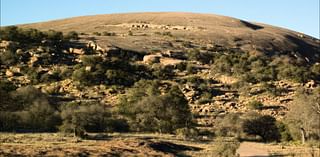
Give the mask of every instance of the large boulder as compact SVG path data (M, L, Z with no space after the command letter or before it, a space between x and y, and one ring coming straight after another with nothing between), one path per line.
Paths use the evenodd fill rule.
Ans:
M160 63L160 60L162 56L160 55L145 55L143 58L143 62L149 64Z

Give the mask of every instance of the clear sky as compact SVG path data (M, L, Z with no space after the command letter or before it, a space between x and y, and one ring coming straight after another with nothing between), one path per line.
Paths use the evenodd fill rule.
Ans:
M319 0L1 0L1 26L17 24L37 22L77 16L114 13L139 12L154 12L163 11L186 12L210 13L230 16L254 22L259 22L287 28L300 32L302 32L315 37L320 38L319 31Z

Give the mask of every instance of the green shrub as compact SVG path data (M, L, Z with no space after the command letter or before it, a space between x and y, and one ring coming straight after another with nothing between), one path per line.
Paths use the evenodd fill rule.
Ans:
M227 141L222 138L219 138L215 140L214 150L213 148L212 156L219 157L237 157L236 151L239 147L240 146L240 142L236 141Z
M26 87L21 87L16 90L15 92L11 93L12 98L15 102L15 105L12 105L12 107L16 108L15 111L26 109L27 109L36 102L47 102L48 100L47 95L43 93L38 89L35 88L31 86L24 86Z
M262 116L259 115L245 120L244 121L242 124L243 131L249 135L257 135L261 137L264 142L277 141L279 141L280 137L279 131L276 125L276 120L274 117L266 115L262 115Z
M8 66L13 65L18 63L19 59L18 60L18 55L13 51L6 51L1 53L0 54L0 59L1 63Z
M255 101L252 101L247 104L248 108L256 110L262 110L264 106L262 102L254 100Z
M188 65L187 63L186 70L189 75L190 74L195 74L197 71L194 65L189 63Z
M290 64L285 64L283 65L279 65L278 68L279 73L278 74L278 79L289 79L298 82L304 83L310 79L312 75L310 70L308 70L308 68L304 66L298 66Z
M19 115L21 118L22 124L26 130L30 130L34 132L55 131L57 130L56 126L57 126L61 123L60 118L57 112L51 107L47 101L34 101L33 104L24 111L22 111Z
M5 80L0 80L0 91L3 91L8 93L9 92L16 90L17 88L13 83Z
M299 90L290 107L290 109L286 116L285 121L288 127L293 139L296 140L306 141L311 140L319 140L320 138L320 118L319 120L320 112L319 104L320 100L320 96L319 87L310 92L310 91ZM304 132L306 133L304 135L301 133ZM303 139L303 136L306 138Z
M197 137L199 133L199 131L195 128L180 128L175 130L175 134L180 138L187 139L193 139L197 138Z
M215 126L215 131L216 135L225 137L229 136L230 137L240 137L243 131L242 125L243 121L240 117L240 115L238 114L231 113L229 114L228 114L223 117L219 117L217 118L217 122Z
M163 36L167 36L172 37L173 36L171 32L163 32L162 34Z
M93 104L87 103L83 104L79 104L69 103L70 104L65 104L61 109L61 117L63 122L61 126L59 127L60 131L65 132L75 132L75 130L79 129L84 130L90 132L103 132L107 130L108 130L109 125L111 116L108 110L102 105L94 103Z
M154 68L151 70L153 70L152 74L156 77L160 79L167 79L171 78L174 74L173 69L174 71L174 67L169 65L165 66L163 66L159 64L153 64L155 65L151 68Z
M281 141L284 142L291 141L292 139L292 137L289 130L288 126L282 122L278 122L277 125L281 138Z
M16 131L20 128L16 127L19 126L19 122L20 120L19 116L15 113L12 112L0 111L0 132L9 132Z
M186 70L187 63L185 62L180 62L180 63L176 65L176 68L180 71L182 72Z
M127 121L128 120L122 119L110 119L109 126L107 129L109 132L128 132L130 131L130 127Z
M79 34L75 31L71 31L67 33L64 38L66 38L68 40L72 39L77 40L79 39Z
M160 95L160 91L158 89L158 84L155 82L142 81L145 83L138 83L131 89L127 92L127 96L122 97L119 105L118 106L118 112L122 115L126 117L130 126L133 130L140 131L145 131L165 133L172 133L176 129L190 126L192 122L191 112L189 108L188 103L183 94L178 87L172 87L169 92L163 95Z
M213 95L211 93L207 92L206 92L202 94L199 100L200 105L201 104L204 104L212 102L212 99Z
M48 30L50 31L45 32L46 38L53 41L62 41L64 37L62 32L57 31L53 30Z
M97 36L101 36L101 33L97 32L93 32L92 34Z
M106 31L101 34L104 36L116 36L116 33L114 32L106 32Z

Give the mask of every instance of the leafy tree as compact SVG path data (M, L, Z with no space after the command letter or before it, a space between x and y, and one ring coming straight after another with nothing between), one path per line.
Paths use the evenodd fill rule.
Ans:
M76 70L75 70L72 75L72 79L78 81L82 84L86 85L90 84L90 74L84 69L86 68L81 68Z
M77 40L79 39L79 36L77 32L75 31L71 31L67 33L64 38L66 38L68 40L72 39Z
M160 93L157 89L155 84L150 84L146 87L135 87L128 91L128 96L121 99L118 110L121 114L128 118L128 121L132 129L139 131L146 131L168 133L173 133L175 129L191 126L191 122L192 118L188 103L183 94L178 87L174 86L171 88L169 92L163 95L159 95Z
M78 129L84 129L85 131L94 132L102 132L107 130L108 128L111 115L109 112L103 105L94 103L93 104L88 103L80 104L71 103L64 105L61 110L61 117L64 123L60 126L60 130L64 132L74 132Z
M216 134L219 136L231 136L240 137L243 131L242 127L243 119L242 120L239 114L229 113L231 114L228 114L223 117L218 117L217 122L217 123L215 126Z
M243 125L242 123L243 131L249 135L257 135L261 137L263 141L267 142L272 141L277 141L281 138L280 137L279 131L276 124L276 120L274 117L266 115L261 115L263 116L259 116L253 117L249 119L244 120Z
M236 151L239 147L240 146L240 142L234 140L232 141L226 141L222 138L219 138L215 140L215 148L213 149L212 156L219 157L236 157L239 155L236 155Z
M300 91L296 96L290 107L290 109L286 116L286 122L288 125L291 134L295 140L300 140L303 142L312 139L320 139L320 103L319 105L320 99L320 97L319 86L317 90L316 88L312 93L308 93L307 91Z
M264 105L263 104L262 102L255 100L253 101L252 101L247 104L250 109L261 110L262 110Z
M60 118L54 108L49 105L49 103L50 102L37 100L37 101L32 102L34 103L24 111L21 112L20 115L22 123L24 129L40 132L47 131L56 131L57 127L60 123Z
M14 101L15 101L14 105L12 105L12 111L16 111L26 109L30 107L35 102L47 102L48 100L47 96L38 89L35 88L31 86L27 86L19 88L16 91L11 93L11 96Z
M63 34L64 33L60 32L54 30L50 30L45 33L46 34L46 38L53 41L62 41L63 39Z
M0 59L1 63L8 66L13 65L17 63L18 63L18 59L19 59L17 54L14 51L8 50L4 52L0 55Z
M0 131L2 132L11 131L15 131L19 128L16 126L19 126L19 122L20 118L19 117L16 113L4 111L0 111Z

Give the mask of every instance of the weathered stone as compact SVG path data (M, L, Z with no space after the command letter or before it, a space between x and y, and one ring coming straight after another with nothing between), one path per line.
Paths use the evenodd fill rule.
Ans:
M11 44L12 46L12 42L10 41L2 40L0 43L0 48L5 48L6 49L10 47Z
M107 51L106 50L98 45L97 43L93 41L89 41L87 45L87 47L92 49L96 51L99 51L103 53Z
M87 71L91 71L92 67L90 66L86 66L85 69Z
M14 76L14 72L11 71L7 69L5 74L6 74L7 77L13 77Z
M30 65L32 65L36 62L38 61L38 57L36 56L32 56L30 59Z
M163 56L159 55L147 55L143 57L143 62L148 64L159 63L160 63L160 58Z
M70 53L81 55L84 55L85 53L85 51L83 49L71 48L69 50Z

